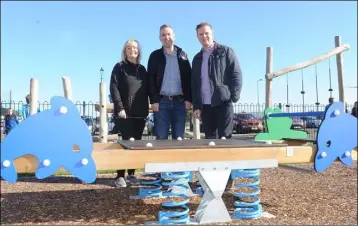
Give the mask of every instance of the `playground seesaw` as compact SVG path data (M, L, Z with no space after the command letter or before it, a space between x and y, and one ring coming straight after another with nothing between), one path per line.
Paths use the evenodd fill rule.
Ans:
M74 104L69 100L63 97L52 97L51 102L51 109L33 115L25 120L8 135L1 144L1 177L6 181L13 183L17 181L17 173L26 172L35 172L35 176L39 179L47 178L60 170L65 170L86 183L95 183L97 170L103 170L137 168L143 168L146 173L185 172L195 172L203 188L203 197L194 217L190 222L204 223L225 222L231 221L231 217L228 212L222 198L229 177L241 170L252 171L263 168L277 167L279 163L305 163L314 162L316 172L321 172L328 168L337 158L345 165L351 166L357 158L357 153L355 149L357 145L357 119L344 112L342 103L335 103L324 113L325 117L319 129L317 141L317 146L290 146L266 141L270 138L280 139L272 125L272 121L267 120L269 127L269 133L260 135L257 139L262 141L254 141L227 139L205 140L158 140L150 141L138 140L118 141L118 143L93 143L91 135ZM188 223L188 207L184 204L178 206L183 208L186 216L175 220L170 220L169 215L159 215L160 224L175 223ZM289 115L276 115L270 112L270 120ZM182 212L170 212L171 216L182 216Z

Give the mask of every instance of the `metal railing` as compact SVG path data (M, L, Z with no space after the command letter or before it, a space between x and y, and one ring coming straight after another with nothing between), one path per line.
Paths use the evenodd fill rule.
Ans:
M243 103L234 104L234 111L235 115L252 115L259 121L257 122L249 123L248 127L244 127L239 123L241 120L236 116L233 130L233 134L257 133L265 130L264 121L264 116L265 104ZM99 132L99 112L95 110L95 105L100 102L84 101L78 101L74 103L77 107L81 116L86 122L94 136ZM292 129L302 130L308 133L309 138L315 139L321 119L311 117L307 118L297 117L292 117L293 122ZM274 108L281 108L281 112L298 112L321 111L325 110L326 105L322 104L317 106L314 104L309 105L295 104L278 103L273 105ZM22 101L1 101L1 114L2 118L1 123L1 128L4 124L2 116L6 115L9 108L13 109L14 113L19 116L21 122L21 114L22 106L26 103ZM149 115L142 139L154 139L153 128L153 123L150 119L150 115ZM186 127L186 131L193 132L192 113L188 112ZM117 133L113 131L114 123L111 116L112 114L108 113L107 122L108 120L108 134ZM50 108L50 101L45 101L43 102L38 102L38 108L42 111ZM353 106L346 104L346 111L350 112ZM202 127L201 128L201 132L203 132Z

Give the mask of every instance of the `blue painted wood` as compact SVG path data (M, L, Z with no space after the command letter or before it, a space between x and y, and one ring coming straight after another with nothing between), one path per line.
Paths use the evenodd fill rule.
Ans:
M269 113L267 114L267 118L282 117L295 117L312 116L322 116L326 113L323 111L320 111L316 112L301 112L285 113Z
M85 122L81 119L80 114L76 106L69 100L63 97L55 96L50 100L51 108L35 114L23 121L7 135L1 145L1 177L5 180L12 183L17 182L17 173L13 163L15 159L25 155L32 155L36 157L38 161L38 167L35 176L39 179L43 179L52 175L62 166L70 173L81 180L87 183L91 183L95 181L96 177L96 166L92 157L93 143L91 134ZM74 145L78 146L80 150L75 152L73 149Z
M317 147L318 149L316 154L314 163L314 167L317 172L322 172L330 166L337 158L344 164L348 166L353 166L352 154L352 150L357 147L357 133L358 127L357 122L357 118L345 112L343 103L341 102L334 103L326 110L324 119L321 124L318 130L317 139Z

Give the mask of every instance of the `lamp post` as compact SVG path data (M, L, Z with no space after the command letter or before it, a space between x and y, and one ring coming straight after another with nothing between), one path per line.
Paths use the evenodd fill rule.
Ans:
M101 82L102 84L104 70L103 70L102 66L100 70L100 76Z
M258 106L260 104L259 99L259 85L258 85L261 80L262 82L262 79L258 79L260 80L257 80L257 94L258 102Z

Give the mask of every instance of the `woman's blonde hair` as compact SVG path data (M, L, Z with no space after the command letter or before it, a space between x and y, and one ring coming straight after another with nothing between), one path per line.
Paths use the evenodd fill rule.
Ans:
M139 64L141 60L141 48L139 42L136 40L127 40L124 45L123 50L122 48L121 60L124 61L125 61L127 56L126 55L126 48L128 44L128 43L133 42L135 42L137 44L138 48L138 55L136 61L137 64Z

